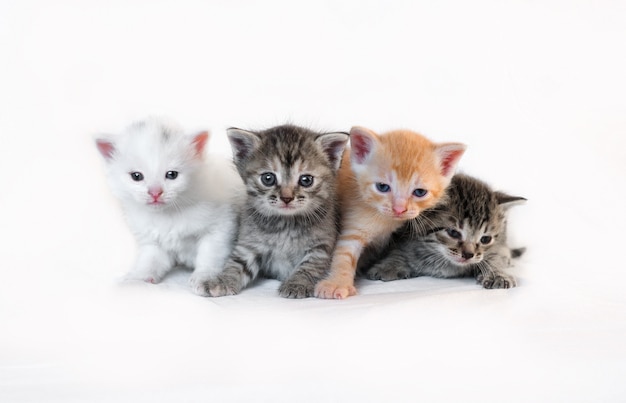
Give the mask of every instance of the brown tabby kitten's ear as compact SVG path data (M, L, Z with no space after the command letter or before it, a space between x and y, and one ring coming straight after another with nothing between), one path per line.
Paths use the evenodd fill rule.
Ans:
M493 193L495 193L496 199L498 204L506 209L507 209L516 205L523 204L528 200L522 197L514 196L509 195L502 192L497 191Z
M233 151L233 158L236 164L248 158L260 144L260 139L256 133L235 128L229 128L227 131L227 135Z
M349 138L348 134L343 132L337 132L333 133L329 133L321 135L315 140L321 147L327 156L332 165L333 169L336 170L339 168L346 145Z
M444 143L436 145L435 152L439 157L441 173L446 179L450 180L454 174L457 165L461 157L464 153L466 149L465 145L461 143Z
M107 139L103 137L95 139L97 148L100 153L107 161L112 159L116 151L115 145L112 140Z
M378 141L378 135L371 130L361 127L356 126L351 128L350 133L351 155L351 162L358 164L362 164L366 162L373 153L373 151L377 145Z
M196 158L197 157L202 158L205 147L207 142L209 138L209 132L207 131L203 131L193 136L192 144L194 148Z

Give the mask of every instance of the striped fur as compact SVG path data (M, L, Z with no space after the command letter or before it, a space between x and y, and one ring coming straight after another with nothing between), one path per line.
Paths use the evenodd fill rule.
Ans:
M354 279L357 266L362 264L361 257L363 253L382 248L387 242L391 234L406 221L414 218L424 210L435 205L443 195L465 146L457 143L436 144L416 133L405 130L397 130L381 135L360 127L353 127L350 133L350 154L346 153L339 175L342 228L333 257L329 277L317 284L315 292L316 297L341 299L356 294ZM418 197L413 193L418 189L427 190L426 194Z
M336 192L336 176L348 137L347 133L334 133L320 134L297 126L285 125L259 132L252 132L234 129L228 131L236 166L245 183L247 191L247 206L242 215L237 243L223 270L218 276L204 283L206 294L212 296L234 295L238 293L259 275L282 280L279 292L282 297L301 298L312 296L315 284L327 274L338 233L338 204Z
M395 234L388 254L376 264L362 270L368 279L387 281L420 276L428 276L444 278L473 276L486 288L510 288L516 286L515 278L503 270L511 265L511 258L520 256L524 249L509 249L506 240L506 212L510 206L526 200L520 197L514 197L493 191L484 183L474 178L461 174L454 176L447 192L447 196L442 203L426 211L419 217L409 222Z

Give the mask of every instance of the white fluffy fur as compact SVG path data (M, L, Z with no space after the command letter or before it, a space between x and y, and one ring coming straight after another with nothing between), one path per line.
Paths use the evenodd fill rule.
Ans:
M133 268L126 278L156 283L177 264L194 268L190 281L194 293L204 294L201 284L211 276L220 272L232 248L237 229L237 218L245 196L244 186L231 161L216 155L204 156L204 139L208 138L206 132L188 136L178 127L161 119L152 118L132 125L119 135L100 137L95 141L106 162L107 179L114 194L119 200L124 211L127 222L138 243L138 255ZM149 204L154 200L147 190L155 187L163 191L158 205ZM140 181L133 181L130 172L141 172L145 178ZM178 178L166 179L167 171L178 171Z

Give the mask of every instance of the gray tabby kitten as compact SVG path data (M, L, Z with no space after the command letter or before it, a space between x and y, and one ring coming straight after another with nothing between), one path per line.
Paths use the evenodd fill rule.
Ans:
M509 288L517 286L515 278L504 271L511 263L511 258L521 256L525 248L511 249L506 244L506 213L509 207L527 200L521 197L516 197L493 191L484 183L467 175L457 174L453 178L447 192L447 196L438 206L426 211L395 234L394 241L387 255L363 272L368 279L387 281L420 276L447 278L473 276L485 288Z
M336 191L336 176L348 138L347 133L334 133L320 134L297 126L285 125L258 132L246 131L234 128L228 129L228 136L232 147L235 165L247 188L247 201L241 218L238 241L222 272L204 283L205 293L211 297L237 294L260 274L283 281L278 291L282 297L301 298L313 296L315 283L327 275L338 232L338 205Z

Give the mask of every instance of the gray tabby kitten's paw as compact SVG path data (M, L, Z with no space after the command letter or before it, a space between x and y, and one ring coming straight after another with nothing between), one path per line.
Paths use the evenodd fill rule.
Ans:
M315 285L310 282L306 281L302 281L302 279L295 279L291 278L284 281L279 288L279 296L287 298L293 298L297 299L311 297L314 295L314 287Z
M489 289L506 289L515 287L517 285L515 277L507 274L501 273L490 273L486 275L479 274L476 278L478 283L480 283L484 288Z
M366 274L366 278L373 280L392 281L402 279L406 279L410 278L410 271L407 267L402 267L386 266L376 265L369 270Z
M208 280L203 283L205 295L212 297L216 297L234 295L238 294L241 290L241 283L237 279L230 277L220 275L213 279Z

